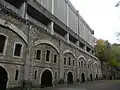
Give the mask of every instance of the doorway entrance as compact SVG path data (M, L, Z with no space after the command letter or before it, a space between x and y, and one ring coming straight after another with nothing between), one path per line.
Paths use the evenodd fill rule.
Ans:
M7 72L4 68L0 66L0 89L2 90L6 90L6 87L8 79Z
M90 80L93 81L93 78L91 73L90 76Z
M72 72L69 72L67 76L67 82L68 84L72 84L73 82L73 77Z
M52 85L52 75L51 71L47 70L45 70L42 75L41 78L41 86L44 87L51 87Z
M81 75L81 82L84 83L85 81L85 76L83 72Z

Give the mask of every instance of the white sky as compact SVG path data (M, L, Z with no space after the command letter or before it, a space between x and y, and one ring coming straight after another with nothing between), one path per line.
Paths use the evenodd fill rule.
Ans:
M120 0L70 0L77 10L79 10L80 15L84 18L84 19L95 32L94 36L99 39L109 40L110 43L116 43L114 42L120 43L120 41L117 40L116 33L119 32L120 32L120 5L119 7L115 7L115 4Z

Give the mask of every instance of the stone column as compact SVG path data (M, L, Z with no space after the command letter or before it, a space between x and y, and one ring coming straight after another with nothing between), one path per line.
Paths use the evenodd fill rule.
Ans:
M60 56L60 80L62 80L63 82L64 78L64 62L63 51L63 47L61 43L59 47L60 47L60 54L59 52Z
M25 18L26 10L26 2L24 2L21 6L19 11L19 15L20 14L22 18Z
M24 87L25 89L29 89L30 90L32 85L32 67L33 69L32 65L33 61L32 63L33 52L32 54L33 50L33 40L34 42L33 38L34 34L32 28L31 30L31 25L28 29L28 39L26 53L26 57L24 69L24 83L23 81Z
M69 34L68 32L65 36L66 40L67 38L67 43L69 43Z
M67 26L69 26L69 7L67 3L67 12L66 10L67 14Z

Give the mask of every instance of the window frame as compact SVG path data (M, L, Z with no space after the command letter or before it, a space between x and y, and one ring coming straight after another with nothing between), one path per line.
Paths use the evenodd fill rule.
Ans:
M36 81L37 77L37 70L35 70L34 73L34 78Z
M13 57L20 58L24 57L23 56L23 48L24 46L22 42L14 42L13 53ZM21 49L20 56L16 56L14 55L15 49L16 44L20 44L22 46Z
M51 51L47 49L46 51L45 49L45 61L46 63L50 63L51 59ZM49 61L46 60L47 50L50 52L49 55Z
M73 64L72 62L73 67L77 66L75 64L75 59L73 59Z
M2 35L6 37L5 44L4 43L3 53L0 53L0 55L4 55L4 57L7 49L8 37L6 34L0 33L0 35Z
M42 51L39 49L37 49L35 51L35 60L40 62L42 59ZM37 50L39 50L41 52L40 55L40 59L39 61L36 57L37 53Z
M19 78L19 71L18 68L15 72L15 78L13 79L18 80Z
M71 66L71 57L68 57L68 66Z
M53 54L53 64L59 64L58 63L58 55L56 54ZM54 56L56 55L56 63L54 61Z
M67 59L68 58L64 57L64 63L65 61L64 65L65 66L67 66ZM66 63L65 60L65 58L66 59Z

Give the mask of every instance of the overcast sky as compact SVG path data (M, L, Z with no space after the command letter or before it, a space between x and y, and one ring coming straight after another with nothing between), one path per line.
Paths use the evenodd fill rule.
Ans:
M89 25L95 32L94 36L98 38L99 39L109 40L110 43L116 43L114 42L120 43L120 39L118 42L116 35L117 32L120 32L120 7L115 7L115 4L120 0L70 0L73 5L78 10L79 10L80 15L84 18Z

